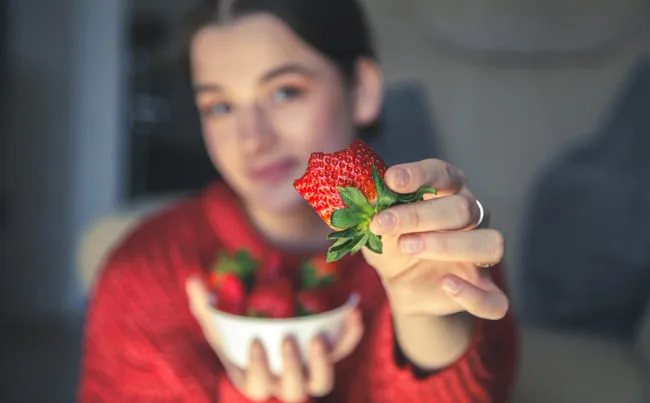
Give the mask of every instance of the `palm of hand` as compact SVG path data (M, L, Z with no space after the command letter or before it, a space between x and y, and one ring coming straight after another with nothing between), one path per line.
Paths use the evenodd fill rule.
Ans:
M393 310L406 314L448 315L466 310L458 302L443 291L442 286L443 279L449 275L458 277L478 287L488 291L493 285L486 272L473 264L461 262L434 261L404 254L398 246L398 236L383 236L384 251L381 255L364 248L362 251L365 259L380 275L390 298Z

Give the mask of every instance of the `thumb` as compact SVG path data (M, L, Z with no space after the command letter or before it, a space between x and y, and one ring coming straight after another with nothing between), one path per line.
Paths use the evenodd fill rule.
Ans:
M192 313L200 322L209 314L210 298L209 294L204 285L202 280L198 277L191 277L186 282L186 292L188 296L189 306Z
M210 308L210 295L204 285L203 281L198 277L191 277L186 282L186 292L188 296L189 304L189 308L192 314L200 326L207 341L216 352L219 348L219 336L216 329L212 324L211 317L212 314Z

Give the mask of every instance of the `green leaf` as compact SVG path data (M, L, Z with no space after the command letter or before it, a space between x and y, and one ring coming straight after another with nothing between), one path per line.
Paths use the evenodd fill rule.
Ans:
M350 238L340 238L330 247L338 247L350 241Z
M436 194L437 192L435 188L429 187L422 187L415 192L406 194L399 194L398 199L399 203L405 204L410 203L417 201L423 200L424 194Z
M348 239L353 238L357 235L358 231L358 227L354 226L347 229L330 233L327 237L327 238L331 240L338 239Z
M300 317L312 315L312 314L309 310L305 309L302 305L299 304L298 309L297 316Z
M350 208L336 210L332 213L330 221L332 226L338 229L348 229L356 226L366 221L368 221L373 217L365 212Z
M303 289L307 289L320 287L334 283L336 279L333 275L319 276L317 268L311 263L307 260L303 260L301 263L301 281Z
M340 259L347 254L352 246L354 245L355 241L354 239L339 239L336 243L329 248L326 257L326 262L333 262Z
M398 200L398 194L389 189L386 185L384 180L379 174L374 164L373 164L372 168L373 178L378 197L376 203L376 207L377 211L383 210L395 204Z
M422 187L416 192L418 195L418 199L420 200L423 198L424 194L431 194L435 195L437 194L437 190L435 188L431 187Z
M369 233L371 232L367 231L361 237L357 238L355 243L350 250L350 254L354 255L355 254L364 246L368 243Z
M352 187L337 187L342 200L347 207L351 209L356 210L362 211L370 214L374 213L373 209L366 198L360 190L356 188Z
M383 244L380 236L377 235L371 232L369 232L369 234L367 246L370 250L378 254L382 254L383 250Z

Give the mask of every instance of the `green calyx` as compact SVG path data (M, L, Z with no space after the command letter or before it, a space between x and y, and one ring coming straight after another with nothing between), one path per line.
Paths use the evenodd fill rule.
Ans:
M256 271L259 265L259 263L252 257L248 251L241 249L231 255L224 251L220 251L217 256L217 261L211 269L221 274L231 273L235 275L248 287L251 285Z
M319 276L317 269L311 264L307 262L303 262L301 268L301 275L302 289L311 289L326 286L332 284L336 282L336 278L332 275Z
M395 205L409 203L422 200L425 194L436 194L436 190L431 187L423 187L412 193L402 194L394 192L388 188L373 164L372 170L373 179L377 193L377 199L370 203L359 189L351 187L339 187L338 191L346 208L334 211L330 219L331 225L339 230L330 234L327 239L336 240L327 253L327 261L332 262L340 259L348 253L355 254L364 246L376 253L381 254L383 250L382 238L370 231L369 226L375 214Z

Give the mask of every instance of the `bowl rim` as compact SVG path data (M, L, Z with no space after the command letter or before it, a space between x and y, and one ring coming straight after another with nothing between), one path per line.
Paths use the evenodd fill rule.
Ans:
M332 310L312 315L287 318L262 318L245 316L232 314L218 310L211 305L209 305L209 310L212 315L239 321L242 323L251 323L260 324L264 323L283 324L294 324L312 321L316 319L324 319L331 316L334 316L344 310L347 310L356 307L359 303L361 298L358 292L352 292L344 304Z

